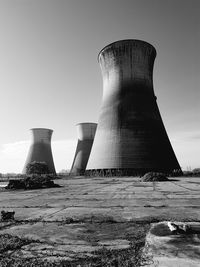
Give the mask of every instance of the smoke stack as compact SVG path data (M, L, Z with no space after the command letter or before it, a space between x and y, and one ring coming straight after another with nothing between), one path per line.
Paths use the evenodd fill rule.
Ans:
M95 134L97 125L96 123L80 123L75 126L77 127L78 141L74 159L73 162L70 173L76 175L83 175L85 171L88 160L91 150Z
M26 162L23 171L24 175L26 172L26 166L30 163L34 161L40 162L44 162L48 165L49 173L55 174L56 173L54 165L51 147L51 139L53 131L54 130L42 128L33 128L32 130L31 128L32 139L32 143L30 147Z
M113 174L128 175L136 175L145 173L151 171L172 172L176 170L182 172L169 140L157 105L156 98L153 87L153 77L152 79L154 61L156 56L156 51L154 47L146 42L138 40L121 40L113 43L102 49L98 56L103 78L103 97L100 115L94 142L86 170Z

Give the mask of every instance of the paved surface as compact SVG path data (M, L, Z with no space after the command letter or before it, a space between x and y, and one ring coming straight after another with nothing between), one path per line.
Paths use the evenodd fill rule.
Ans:
M180 234L172 234L167 225L167 222L161 222L152 225L146 239L148 243L149 247L149 253L152 253L154 256L154 261L158 266L169 267L173 266L190 267L196 267L200 266L200 223L196 223L192 222L187 223L192 230L192 233ZM178 221L176 224L180 224Z
M29 257L50 257L58 256L62 258L73 258L77 255L88 255L93 251L103 246L114 249L119 249L128 247L129 243L126 239L126 233L135 231L130 222L137 220L142 220L148 217L156 217L166 219L170 218L182 221L186 220L200 221L200 178L177 178L168 182L153 183L149 182L145 183L141 182L139 178L126 177L127 178L84 178L78 177L64 180L56 180L62 187L58 188L24 191L6 191L0 188L0 210L15 211L15 219L22 222L10 224L1 223L0 234L5 233L21 236L27 236L40 241L41 243L30 244L15 252L17 255ZM182 258L180 253L179 257L180 263ZM171 264L170 266L180 266Z

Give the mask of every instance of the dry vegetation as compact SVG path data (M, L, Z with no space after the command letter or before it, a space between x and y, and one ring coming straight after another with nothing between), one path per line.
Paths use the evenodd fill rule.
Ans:
M145 174L141 179L142 182L153 182L157 181L160 182L165 181L169 181L169 180L166 176L165 174L156 172L149 172Z
M101 267L113 267L117 266L128 267L138 267L151 262L151 257L147 253L147 249L145 249L145 240L146 234L149 229L149 224L135 224L134 233L127 234L126 238L130 241L130 247L126 249L114 250L106 249L105 247L92 253L94 255L91 257L78 258L75 260L70 261L64 260L60 260L53 262L45 260L38 258L22 258L12 257L12 252L16 251L25 245L29 244L33 242L39 242L28 239L15 236L7 235L9 234L0 235L0 266L9 267L7 266L20 267L22 266L27 267L66 267L70 266L73 267L77 266L82 267ZM96 227L94 225L89 227Z
M8 184L5 188L5 189L9 189L13 190L20 189L28 190L33 189L50 188L55 187L61 187L53 182L55 181L52 181L52 176L48 175L43 175L31 174L33 175L28 175L21 179L15 180L10 180Z

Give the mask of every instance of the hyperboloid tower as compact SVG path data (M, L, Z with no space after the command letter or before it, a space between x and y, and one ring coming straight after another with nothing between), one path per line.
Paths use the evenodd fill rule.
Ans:
M166 132L157 104L153 86L153 67L156 54L155 48L150 44L146 42L138 40L123 40L112 43L101 50L98 57L103 77L103 99L97 129L87 168L88 172L99 172L114 175L135 175L142 174L149 171L158 171L170 173L176 171L181 173L181 169L175 155Z
M56 173L54 165L51 147L51 139L53 131L54 130L42 128L33 128L32 130L31 128L32 138L32 143L30 147L25 165L23 171L24 175L26 172L26 166L30 163L34 161L40 162L44 162L48 165L49 173L54 174Z
M95 134L97 125L96 123L80 123L76 125L77 129L78 141L76 150L75 154L70 173L74 175L84 175L86 167L91 150Z

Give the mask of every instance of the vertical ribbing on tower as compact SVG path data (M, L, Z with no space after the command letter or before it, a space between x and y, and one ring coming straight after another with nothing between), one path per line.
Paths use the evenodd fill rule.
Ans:
M154 47L146 42L138 40L122 40L111 44L102 49L98 57L103 79L103 96L101 109L96 134L88 163L87 170L91 171L117 173L124 175L142 174L149 171L159 171L166 172L181 171L180 167L173 150L168 137L159 111L154 93L153 84L153 66L156 55L156 51Z

